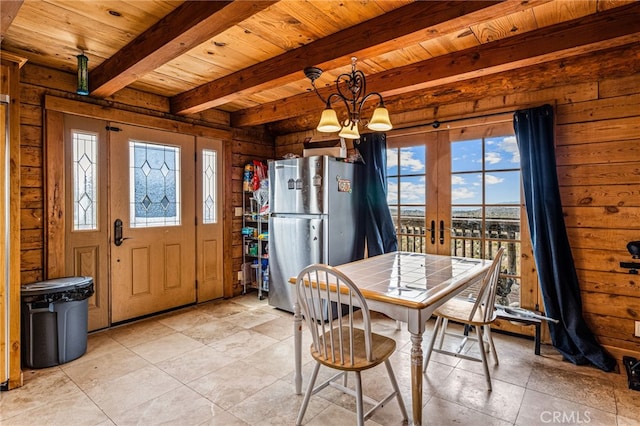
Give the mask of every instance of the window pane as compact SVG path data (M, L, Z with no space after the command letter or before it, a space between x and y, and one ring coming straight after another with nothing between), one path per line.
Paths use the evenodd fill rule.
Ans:
M511 171L509 172L491 172L485 174L485 195L486 193L485 203L490 204L520 204L520 171Z
M499 207L486 207L486 237L494 239L520 239L520 207Z
M93 133L73 131L73 194L74 216L73 230L96 230L98 227L97 219L98 203L98 165L97 150L98 138L97 134Z
M452 204L482 204L482 173L460 173L451 175L451 200Z
M476 207L453 207L451 214L452 215L451 228L452 237L456 236L460 236L476 238L480 238L482 234L482 209L480 205Z
M404 176L400 178L400 204L425 204L425 177L424 176Z
M130 141L130 226L135 228L158 226L175 226L180 224L180 148L135 141Z
M398 175L398 148L387 148L387 176L393 176Z
M216 158L216 151L204 149L202 153L202 180L203 184L202 193L203 206L202 204L203 214L203 223L208 224L217 223L216 183L217 181Z
M425 208L422 206L402 206L401 210L400 225L396 223L396 227L398 236L399 249L404 251L421 252L425 251L425 240L427 232L425 225Z
M487 138L485 142L485 170L509 169L520 168L520 157L515 136L511 135L512 136L506 136L490 138Z
M391 177L387 179L387 190L388 188L387 197L387 204L398 204L398 190L399 188L398 183L399 179L396 177Z
M416 174L424 174L425 170L425 151L426 149L424 145L420 146L404 147L400 149L400 156L399 160L400 172L401 175Z
M452 172L473 171L477 171L482 170L482 140L470 140L468 141L455 142L451 143L451 156Z

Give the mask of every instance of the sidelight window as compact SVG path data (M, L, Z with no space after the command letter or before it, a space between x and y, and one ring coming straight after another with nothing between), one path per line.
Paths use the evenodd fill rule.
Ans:
M202 152L202 179L203 183L202 188L202 204L203 224L210 224L217 223L217 202L216 198L217 178L217 170L216 166L217 162L217 154L215 150L204 149Z
M95 230L99 227L97 217L98 211L98 136L96 133L72 130L73 168L73 198L72 202L74 207L73 226L73 231L80 231Z

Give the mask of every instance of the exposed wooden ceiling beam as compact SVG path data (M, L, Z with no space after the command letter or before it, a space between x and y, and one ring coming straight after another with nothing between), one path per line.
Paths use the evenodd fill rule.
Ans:
M582 54L589 52L634 42L640 40L640 34L637 24L640 20L640 3L634 3L629 5L515 36L472 48L387 71L367 76L367 86L387 96L396 95L454 82L462 81L481 76ZM314 93L307 93L232 113L231 122L233 126L252 126L294 117L301 114L318 112L324 107ZM320 92L326 98L333 88L320 88Z
M91 96L106 97L134 82L141 76L161 66L200 44L274 3L275 1L250 2L246 1L187 1L163 18L111 57L103 62L90 73L89 83Z
M23 3L23 0L4 0L0 2L0 42L4 39L5 34L10 26L13 20L16 16L19 10Z
M171 100L171 111L176 114L190 114L218 106L260 91L281 86L299 79L303 68L309 66L318 66L325 69L335 68L350 63L349 56L375 56L432 38L447 32L458 30L493 17L514 13L525 8L531 8L531 2L482 1L422 2L417 2L402 7L365 22L338 32L304 46L175 96ZM549 0L536 0L535 3L545 3Z
M557 87L640 73L640 42L570 58L566 58L475 78L462 82L454 82L409 93L385 98L385 105L392 113L392 119L395 128L401 128L405 125L415 124L412 120L442 106L448 106L462 102L475 102L479 99L485 99L498 96L526 98L526 93ZM312 129L317 125L318 116L308 114L269 124L269 131L278 136ZM374 104L365 110L365 116L371 114ZM482 100L475 104L481 109Z

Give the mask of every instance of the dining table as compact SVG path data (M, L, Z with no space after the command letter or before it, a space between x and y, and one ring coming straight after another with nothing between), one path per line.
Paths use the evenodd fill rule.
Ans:
M423 353L422 349L423 335L426 325L436 308L482 279L493 261L473 258L399 251L395 251L335 266L352 280L366 299L369 310L383 314L392 319L406 323L411 341L411 369L412 425L422 425L422 395ZM302 394L302 368L301 364L302 320L300 309L296 300L294 304L294 326L295 366L294 381L296 394ZM291 277L289 282L295 285L297 277Z

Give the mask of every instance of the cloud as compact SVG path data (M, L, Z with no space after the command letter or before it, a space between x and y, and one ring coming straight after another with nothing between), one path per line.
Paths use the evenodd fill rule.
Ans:
M502 157L500 153L499 152L491 151L492 152L487 152L485 155L485 162L491 164L496 164L502 161Z
M419 183L403 181L400 190L402 197L402 203L412 203L425 204L425 188L424 179L421 179ZM397 193L398 195L398 186L395 180L388 182L388 203L393 204L398 203Z
M459 175L452 175L451 178L451 182L452 186L455 185L464 185L466 182L463 176Z
M413 157L414 151L407 149L401 149L400 152L400 163L403 169L408 169L412 172L417 172L425 170L425 166L423 160ZM398 167L398 157L395 150L387 150L387 165L389 168Z
M476 197L477 196L476 192L472 191L467 187L455 187L457 188L452 188L451 198L453 202L466 199L471 199Z
M403 202L406 203L416 203L414 202L425 203L425 187L424 183L420 184L416 184L412 182L402 182L400 191L402 195Z
M485 177L485 181L487 185L491 185L501 183L504 181L504 178L500 178L490 174L486 174Z
M507 153L511 154L511 162L516 164L520 164L520 155L519 150L517 144L517 140L515 136L508 136L503 138L500 144L501 149Z

